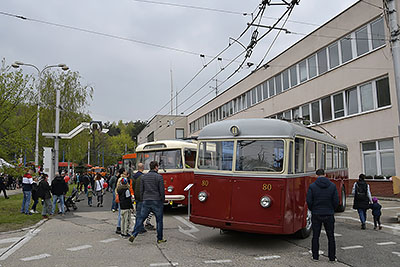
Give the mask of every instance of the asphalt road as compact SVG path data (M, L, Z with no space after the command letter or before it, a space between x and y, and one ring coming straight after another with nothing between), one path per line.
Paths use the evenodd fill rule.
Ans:
M312 262L310 253L311 237L301 240L291 236L260 235L235 232L220 234L220 230L191 224L187 219L187 210L183 208L166 211L164 217L164 237L169 241L163 244L156 244L156 231L150 231L137 237L132 244L115 233L117 214L110 211L111 203L111 193L106 193L104 207L88 207L86 199L78 203L78 210L43 221L33 228L0 234L0 266L129 266L333 266L400 266L400 225L396 220L396 214L400 212L400 201L381 201L383 208L383 229L379 231L372 229L372 215L368 219L367 230L361 230L357 212L351 209L352 198L348 198L348 206L345 212L336 214L336 241L338 262L333 264L328 262L327 253L327 240L325 235L321 233L321 256L319 262Z

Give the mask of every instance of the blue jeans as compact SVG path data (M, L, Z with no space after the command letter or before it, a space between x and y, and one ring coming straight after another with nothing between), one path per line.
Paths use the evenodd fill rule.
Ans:
M113 210L117 210L118 208L118 206L116 202L115 201L116 197L115 190L112 190L113 196L112 202L112 206L111 209Z
M21 208L21 213L29 214L29 207L31 199L31 191L23 191L23 200Z
M121 214L120 203L118 203L118 212L117 227L120 228L121 226Z
M54 195L53 197L53 201L52 214L54 214L57 200L60 199L60 203L59 204L61 208L61 213L64 214L64 195Z
M141 216L142 206L143 208L143 203L141 200L140 202L136 202L136 215L135 228L137 223L138 224L140 220ZM143 222L140 226L141 227L137 230L140 232L144 230L144 227ZM144 219L141 221L144 222ZM139 225L137 226L139 227Z
M366 209L357 209L361 223L364 224L365 224L367 217Z
M321 229L323 224L325 229L328 240L328 254L329 260L334 261L336 257L336 247L334 235L334 221L335 223L334 215L324 215L312 214L312 228L313 232L312 243L312 255L314 259L319 259L319 240Z
M132 235L136 237L140 231L144 221L148 216L150 212L154 213L156 217L157 239L158 240L162 240L163 238L163 201L159 200L144 200L142 206L143 204L140 214L139 218L136 222Z

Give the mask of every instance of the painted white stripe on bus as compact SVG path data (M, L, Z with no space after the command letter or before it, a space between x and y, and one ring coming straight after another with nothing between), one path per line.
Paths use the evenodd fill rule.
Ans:
M12 243L18 241L22 238L24 237L15 237L13 238L9 238L0 240L0 244L8 243Z
M149 265L151 266L178 266L179 264L175 262L173 263L153 263Z
M341 249L346 250L350 249L354 249L363 248L363 246L359 245L355 245L355 246L341 247Z
M66 250L73 251L77 251L90 248L93 246L90 245L84 245L80 246L71 248L69 248Z
M40 229L35 229L30 231L27 234L21 238L19 242L18 242L14 245L10 247L10 249L5 252L0 258L0 261L7 259L7 258L20 248L32 238L39 232L40 232Z
M229 263L233 261L231 260L208 260L206 261L203 262L207 264L220 263Z
M41 254L39 255L33 256L19 259L23 261L28 261L41 259L46 258L52 256L49 254Z
M391 242L386 242L376 243L376 244L381 246L386 245L394 245L398 243L394 242L390 241Z
M117 238L111 238L107 239L99 241L99 242L106 243L112 242L118 240Z
M281 257L277 255L274 255L270 256L263 256L253 258L256 260L266 260L277 259L281 258Z

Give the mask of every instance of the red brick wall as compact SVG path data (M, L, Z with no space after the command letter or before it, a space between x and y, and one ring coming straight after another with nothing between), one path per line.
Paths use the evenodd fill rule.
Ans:
M370 186L370 188L372 196L391 197L395 197L400 198L400 194L394 195L393 192L393 185L392 181L380 180L366 180L366 181ZM350 195L354 183L358 181L359 180L351 179L349 181L349 188L347 188L347 194Z

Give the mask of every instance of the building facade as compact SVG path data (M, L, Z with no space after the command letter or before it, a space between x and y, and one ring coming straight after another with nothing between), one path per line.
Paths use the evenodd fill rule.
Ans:
M139 145L148 142L156 141L160 140L164 140L183 139L187 137L187 116L167 115L156 115L149 121L147 126L139 133L137 140Z
M377 7L382 6L382 0L369 0L370 5L361 0L277 56L262 67L237 83L187 116L189 135L196 136L204 126L219 120L246 118L282 118L291 120L299 118L306 124L310 124L317 129L324 129L348 146L349 174L352 179L358 178L359 173L365 173L369 178L382 181L400 173L400 149L398 127L399 121L394 71L390 43L390 35L383 10Z

